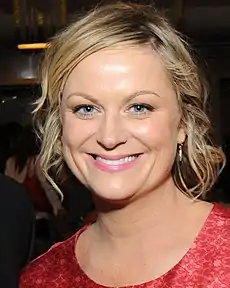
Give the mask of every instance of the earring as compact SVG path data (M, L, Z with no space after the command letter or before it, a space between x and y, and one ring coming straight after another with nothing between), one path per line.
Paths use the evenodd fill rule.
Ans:
M178 145L178 150L179 162L182 162L183 154L183 150L182 152L183 146L183 144L181 143L179 144Z

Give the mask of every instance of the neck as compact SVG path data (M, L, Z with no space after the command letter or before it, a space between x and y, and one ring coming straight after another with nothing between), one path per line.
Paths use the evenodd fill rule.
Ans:
M171 223L175 223L178 218L181 214L181 209L184 209L193 202L182 194L175 186L172 179L169 179L165 185L137 199L122 207L111 209L105 212L99 206L99 211L98 220L95 226L98 232L104 240L113 241L113 242L119 239L128 240L131 238L139 238L139 234L144 240L143 234L155 233L165 229Z

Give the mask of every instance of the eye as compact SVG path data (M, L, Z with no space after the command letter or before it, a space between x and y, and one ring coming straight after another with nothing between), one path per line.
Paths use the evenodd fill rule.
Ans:
M73 110L73 113L77 115L80 118L92 118L98 111L98 110L95 106L91 105L80 105L76 106Z
M150 112L154 110L154 109L151 105L142 103L136 103L138 104L134 104L130 106L128 110L129 110L129 112L135 116L135 115L140 116L145 116Z

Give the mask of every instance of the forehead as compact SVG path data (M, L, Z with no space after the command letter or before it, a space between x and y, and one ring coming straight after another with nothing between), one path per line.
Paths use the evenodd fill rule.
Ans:
M106 93L111 93L115 92L120 93L131 93L140 90L154 89L156 93L160 94L173 93L174 91L172 84L162 61L156 52L149 46L135 47L116 47L99 51L90 55L80 62L73 70L68 78L63 93L63 95L73 93L76 91L86 92L93 95L108 92Z

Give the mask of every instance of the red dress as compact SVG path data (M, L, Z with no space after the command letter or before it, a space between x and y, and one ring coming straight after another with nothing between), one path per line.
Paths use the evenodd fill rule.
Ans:
M230 288L230 210L220 205L215 204L202 229L193 245L179 263L162 276L154 280L139 285L129 286L135 288ZM70 288L74 287L79 288L105 288L105 286L99 285L90 279L86 275L79 266L75 257L75 244L80 234L85 228L66 241L56 245L45 254L28 265L21 277L20 288Z

